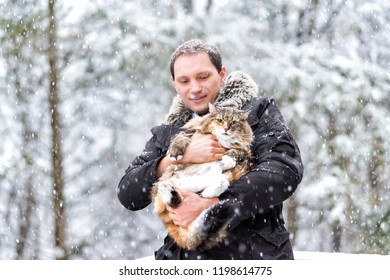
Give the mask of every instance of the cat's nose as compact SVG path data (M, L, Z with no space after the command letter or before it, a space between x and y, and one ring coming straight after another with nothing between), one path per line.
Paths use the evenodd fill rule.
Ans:
M230 128L225 126L224 129L224 130L226 133L229 129Z

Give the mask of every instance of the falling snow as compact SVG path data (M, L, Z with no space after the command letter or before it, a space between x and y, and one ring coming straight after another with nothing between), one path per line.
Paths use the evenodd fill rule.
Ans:
M170 56L178 45L190 38L199 38L218 46L223 55L223 63L229 72L239 70L249 73L258 84L260 93L274 98L300 147L305 167L304 179L294 196L285 205L286 226L290 229L294 249L299 251L390 254L390 137L390 7L386 0L328 0L282 0L263 5L264 1L213 1L210 11L206 9L207 1L192 1L195 9L186 11L179 1L138 0L134 1L57 1L58 63L61 126L65 190L61 206L64 210L67 257L71 259L131 259L149 256L162 245L165 233L161 223L149 207L141 211L131 212L121 206L116 196L117 184L134 157L141 153L152 127L164 121L174 95L169 70ZM0 259L53 259L64 253L56 247L52 195L50 108L48 102L49 75L48 71L46 1L5 1L0 3L4 11L0 25L0 92L2 96L0 106ZM310 9L305 8L313 2L318 3Z

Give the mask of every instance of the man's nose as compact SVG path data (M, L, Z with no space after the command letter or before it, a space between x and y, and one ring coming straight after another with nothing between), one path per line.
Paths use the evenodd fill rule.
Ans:
M195 81L194 80L191 84L191 92L195 93L200 92L202 91L202 87L199 82Z

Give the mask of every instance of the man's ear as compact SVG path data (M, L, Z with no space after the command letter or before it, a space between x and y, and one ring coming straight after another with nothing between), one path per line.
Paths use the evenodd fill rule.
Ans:
M226 75L227 71L225 66L222 66L221 70L219 74L221 78L221 85L223 85L225 81L226 77Z
M176 87L176 84L174 80L175 79L171 79L171 81L172 85L177 93L178 93L178 91Z

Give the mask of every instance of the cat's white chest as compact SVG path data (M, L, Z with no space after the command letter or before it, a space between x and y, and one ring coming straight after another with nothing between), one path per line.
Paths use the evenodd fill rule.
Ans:
M224 168L222 161L215 161L207 163L200 164L196 164L189 166L183 170L177 172L173 179L175 186L180 189L197 193L200 192L203 197L213 197L218 196L228 188L229 184L226 176L223 172Z

